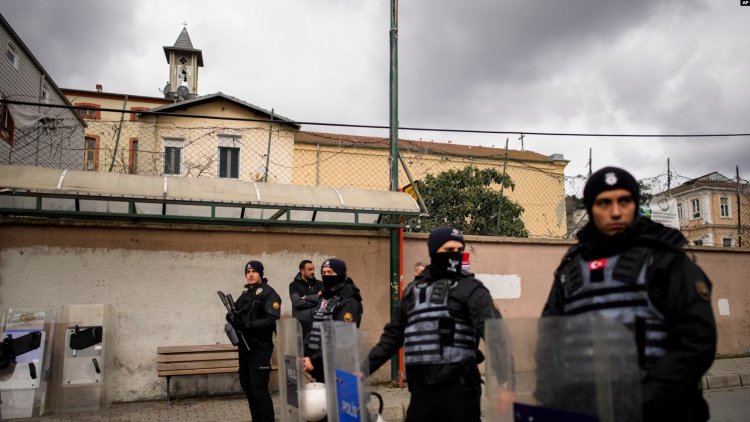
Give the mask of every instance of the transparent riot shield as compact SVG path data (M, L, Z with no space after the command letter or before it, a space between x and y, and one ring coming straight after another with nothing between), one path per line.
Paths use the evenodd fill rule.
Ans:
M363 364L366 360L366 351L363 345L363 337L354 323L338 321L328 321L323 324L322 335L323 360L326 380L327 409L329 422L363 422L369 420L366 398L370 396L365 390L363 373L367 372Z
M55 321L55 312L50 310L32 309L17 309L11 308L4 315L5 324L2 329L2 338L14 351L13 363L6 368L0 378L0 419L35 417L44 414L46 404L48 383L50 378Z
M304 380L302 363L303 353L303 337L301 325L297 319L291 318L277 321L277 355L280 396L280 422L304 422L302 406L304 401L300 398Z
M116 334L116 314L113 305L95 304L84 305L64 305L60 324L56 349L59 354L55 368L54 398L56 411L61 413L76 412L96 412L106 410L112 402L112 381Z
M640 373L634 335L623 325L593 314L567 317L554 317L537 319L499 320L488 321L485 326L487 354L485 414L490 421L592 421L613 422L641 420Z

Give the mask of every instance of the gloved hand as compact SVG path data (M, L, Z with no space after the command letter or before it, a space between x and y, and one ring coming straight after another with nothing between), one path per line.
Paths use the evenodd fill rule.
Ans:
M239 314L235 311L231 311L226 314L226 320L237 330L243 329L242 325L243 325Z

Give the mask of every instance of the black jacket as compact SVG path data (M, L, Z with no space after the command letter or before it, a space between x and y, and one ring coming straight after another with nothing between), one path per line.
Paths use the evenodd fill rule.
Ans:
M333 321L337 321L354 322L358 328L361 322L363 312L362 297L359 289L349 277L337 287L333 296L321 300L319 307L323 305L324 300L331 301L337 300L338 302L333 311L332 318ZM313 362L322 362L322 351L312 350L307 347L309 343L305 342L305 356L309 357Z
M457 278L458 284L452 288L448 297L448 307L451 315L471 322L478 334L483 338L485 320L502 317L497 309L489 292L485 286L470 273L464 271ZM477 361L460 364L438 365L406 365L406 376L411 390L414 386L427 385L435 385L447 382L455 382L462 376L474 377L479 382L479 374L477 366L482 360L480 351L476 349ZM384 330L377 345L370 351L368 357L369 370L372 374L394 355L404 344L404 333L408 323L406 300L407 291L404 298L397 304L390 322L385 325ZM415 281L433 281L429 266L424 270L422 278Z
M276 327L276 321L280 318L281 300L276 291L268 284L265 278L262 282L253 288L247 283L246 289L237 300L235 305L240 318L239 325L239 329L252 349L253 344L264 343L271 343L273 334ZM241 341L239 347L240 352L246 351L243 343Z
M302 279L299 272L289 286L289 294L292 304L292 316L300 321L304 329L307 324L308 328L312 323L315 310L320 300L318 293L322 291L323 285L321 281L314 279L308 282Z
M646 370L642 383L642 392L644 420L708 420L708 408L699 391L702 376L710 368L716 353L717 330L710 302L711 282L705 274L681 249L686 242L681 233L647 219L639 218L623 232L614 238L606 238L599 233L591 222L578 234L579 243L567 253L556 273L552 288L542 316L564 315L564 294L560 277L565 265L575 265L581 259L587 261L615 255L633 246L644 246L650 249L653 260L647 269L646 282L649 298L664 317L668 334L666 348L668 353L657 360Z

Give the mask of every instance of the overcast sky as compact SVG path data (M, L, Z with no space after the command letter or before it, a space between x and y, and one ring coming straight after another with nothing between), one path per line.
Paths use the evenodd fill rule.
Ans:
M399 2L399 118L401 127L417 127L542 132L686 134L709 133L750 133L750 7L740 7L740 0L539 0L413 0ZM224 92L297 121L388 125L389 37L390 10L388 0L344 0L204 1L0 0L1 12L60 87L92 90L100 82L108 92L158 96L169 75L162 46L172 46L186 21L194 47L203 50L204 66L199 73L199 94ZM526 135L524 148L544 154L561 153L570 161L566 175L585 174L589 148L593 149L594 170L605 165L622 165L641 178L665 173L668 156L676 173L693 178L716 170L732 178L738 164L742 178L750 179L750 137L674 139L562 138ZM503 147L506 135L478 135L401 130L399 137ZM387 136L387 131L313 126L304 126L308 130ZM521 149L517 136L511 135L510 148Z

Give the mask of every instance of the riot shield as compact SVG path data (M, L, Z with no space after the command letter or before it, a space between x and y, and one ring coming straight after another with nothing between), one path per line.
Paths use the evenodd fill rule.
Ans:
M538 319L492 320L485 324L487 354L485 415L492 421L603 421L641 421L640 378L638 356L633 333L621 324L593 314L567 317L554 317Z
M2 327L2 338L8 346L8 350L13 350L13 362L4 369L0 381L0 419L35 417L44 414L47 395L47 389L50 376L51 361L55 322L55 312L50 310L30 309L16 309L10 308L4 316L5 323Z
M58 341L56 347L60 356L56 359L54 391L55 408L58 413L101 411L106 410L112 402L111 385L115 350L116 330L116 314L113 305L93 304L85 305L65 305L59 326Z
M303 387L303 370L302 366L303 350L303 337L301 325L296 318L277 320L277 355L280 396L280 422L304 422L302 406L304 401L299 398Z
M363 345L363 336L361 336L356 324L339 321L328 321L323 324L322 331L322 339L323 359L326 381L327 410L329 422L363 422L369 420L365 398L369 396L365 390L363 373L367 369L362 365L366 360L366 351Z

